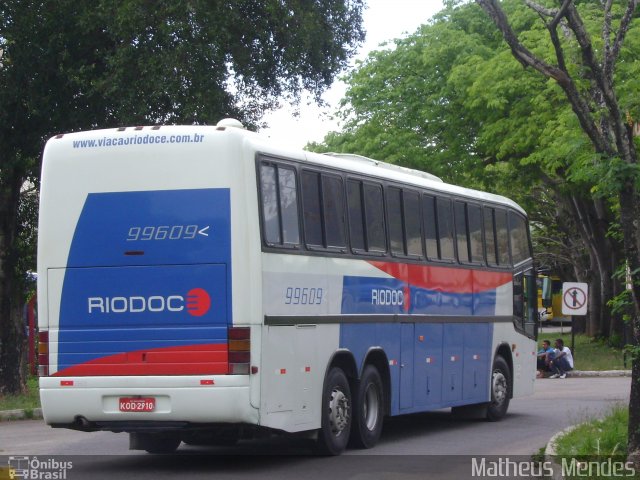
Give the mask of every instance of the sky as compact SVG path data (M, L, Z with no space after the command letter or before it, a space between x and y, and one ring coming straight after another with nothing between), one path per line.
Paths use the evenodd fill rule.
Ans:
M323 99L329 104L325 107L321 108L311 101L309 96L303 97L300 106L300 116L294 117L294 108L287 106L266 115L262 119L270 126L259 131L284 146L301 148L311 141L321 141L329 131L338 131L341 127L335 115L338 105L346 90L346 85L337 79L329 90L323 95ZM355 57L351 60L350 69L354 66L356 60L364 60L370 51L378 49L381 43L397 38L401 38L416 31L418 27L443 8L441 0L368 0L368 7L364 13L364 25L366 32L366 38Z

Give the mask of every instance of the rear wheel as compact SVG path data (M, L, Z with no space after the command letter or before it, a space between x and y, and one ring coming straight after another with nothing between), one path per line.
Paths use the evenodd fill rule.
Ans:
M360 381L358 387L353 408L353 420L351 436L351 443L355 446L361 448L372 448L378 441L381 435L384 415L384 393L382 380L378 371L373 365L367 365L364 370Z
M497 421L501 419L505 416L508 409L510 398L510 371L506 361L502 356L498 355L494 358L491 380L491 401L488 407L487 414L488 421Z
M321 405L322 410L321 419L321 428L318 433L317 446L319 453L327 455L339 455L344 451L349 441L352 419L352 399L348 380L342 369L335 367L330 370L325 379Z

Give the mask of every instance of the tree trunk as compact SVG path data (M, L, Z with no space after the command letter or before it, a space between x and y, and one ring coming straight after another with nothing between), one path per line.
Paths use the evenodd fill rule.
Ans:
M563 209L569 218L577 218L576 230L590 258L589 279L583 279L590 284L589 293L589 314L586 320L586 332L590 337L603 336L608 337L610 331L611 313L607 303L609 299L613 298L614 285L613 278L614 271L611 259L615 256L615 247L607 236L611 221L608 217L607 212L599 205L600 201L589 198L584 198L573 195L569 196L558 194L558 198L562 199ZM578 275L578 280L584 280Z
M640 199L635 187L633 179L627 181L621 190L620 197L620 205L621 227L623 231L625 254L631 274L631 287L634 306L633 319L633 332L635 349L632 361L632 376L629 406L628 447L629 460L634 462L636 469L640 471L640 353L638 349L640 345L640 248L639 244L640 236L640 220L639 215Z
M16 274L16 265L18 258L18 254L15 242L16 238L21 181L14 178L14 184L0 183L0 394L15 394L25 392L25 359L24 354L26 341L25 334L25 325L22 315L23 298L21 281ZM5 178L11 178L10 174Z

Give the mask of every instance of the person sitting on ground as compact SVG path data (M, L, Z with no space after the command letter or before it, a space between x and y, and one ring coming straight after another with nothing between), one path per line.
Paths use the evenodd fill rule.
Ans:
M563 339L556 339L554 352L549 354L550 364L550 369L556 373L549 378L566 378L568 372L574 368L574 363L572 354L570 349L564 345Z
M550 345L550 341L545 339L542 343L542 347L537 353L537 368L540 377L544 372L550 371L549 362L550 364L549 354L555 351Z

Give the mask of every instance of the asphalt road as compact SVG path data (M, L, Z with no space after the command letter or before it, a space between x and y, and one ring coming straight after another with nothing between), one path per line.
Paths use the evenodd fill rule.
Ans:
M169 477L210 478L214 473L216 478L324 478L338 476L342 479L411 479L424 478L427 471L430 478L466 478L470 476L470 456L506 456L526 460L546 444L552 435L568 426L604 413L614 404L628 402L630 378L571 378L564 380L541 379L536 381L535 395L511 401L508 417L498 423L454 419L447 410L387 419L380 443L372 450L349 450L339 459L313 457L305 441L288 437L282 437L242 442L235 448L181 446L177 454L172 456L156 456L136 451L128 451L128 435L105 432L84 433L51 428L37 420L0 423L0 455L40 456L43 460L52 455L73 456L74 467L66 479L128 478L135 475L137 480Z

